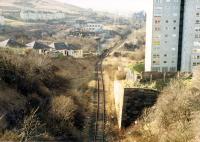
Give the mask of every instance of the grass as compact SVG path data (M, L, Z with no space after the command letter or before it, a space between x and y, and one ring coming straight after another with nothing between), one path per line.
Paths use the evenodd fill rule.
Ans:
M141 73L144 72L144 63L137 63L135 64L134 64L131 68L133 72Z
M161 142L159 141L166 142L168 141L173 142L188 142L199 141L198 137L199 135L199 126L197 120L199 120L200 115L200 101L199 97L200 91L198 87L199 86L196 81L199 79L199 76L195 76L199 73L195 73L192 82L192 86L188 86L188 83L185 82L185 80L173 80L163 89L161 94L160 94L156 104L151 108L145 111L144 112L142 117L138 120L138 124L131 127L126 131L137 132L141 134L138 141L143 142ZM135 139L135 135L127 135L125 132L124 142L128 139Z

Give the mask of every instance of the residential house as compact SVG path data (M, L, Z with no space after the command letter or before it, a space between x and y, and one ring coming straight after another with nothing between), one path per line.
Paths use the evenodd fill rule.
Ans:
M0 42L0 47L5 48L11 48L9 47L14 48L21 48L25 46L21 44L16 41L17 40L11 39L7 39L7 40Z
M83 58L83 50L80 48L73 45L69 44L68 55L73 57L76 58Z
M50 51L54 53L58 52L62 54L64 55L62 56L68 56L68 52L67 49L68 51L68 46L63 42L56 42L58 43L53 42L53 43L49 45L51 47Z
M26 48L28 49L32 49L36 50L39 54L48 54L50 50L50 47L49 46L37 41L33 41L33 42L26 44Z
M63 42L59 42L55 43L55 42L49 45L52 49L50 50L53 52L57 52L61 53L65 56L71 56L75 58L82 58L83 56L83 51L81 49L77 48L76 47L72 45L66 44Z

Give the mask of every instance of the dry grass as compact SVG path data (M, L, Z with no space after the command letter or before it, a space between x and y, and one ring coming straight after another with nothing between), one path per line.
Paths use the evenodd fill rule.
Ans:
M124 71L117 71L115 74L115 79L118 80L125 80L126 78L126 72Z
M91 38L79 38L75 37L77 38L72 37L68 37L66 40L67 43L74 45L78 47L80 47L84 50L82 51L88 52L90 51L95 52L97 48L97 43L95 39Z
M140 127L135 131L139 131L142 135L139 140L141 142L153 142L151 141L158 142L189 142L198 141L199 131L199 127L196 122L199 120L200 108L200 92L189 87L181 80L173 80L162 92L162 93L158 99L156 105L144 114L141 121L139 121ZM134 135L130 135L125 138L134 139Z
M57 96L52 99L51 106L50 114L51 114L57 117L57 118L61 118L65 121L67 121L72 122L74 119L75 114L77 110L78 106L74 104L74 100L72 98L64 96Z

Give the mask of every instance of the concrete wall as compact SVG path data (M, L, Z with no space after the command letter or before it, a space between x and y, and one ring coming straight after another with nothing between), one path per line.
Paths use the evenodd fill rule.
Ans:
M156 101L158 93L157 91L148 89L134 88L125 88L123 87L123 83L120 81L114 81L114 92L115 102L115 106L118 122L119 129L123 128L128 126L135 121L140 117L144 109L149 107L153 106Z
M124 89L123 85L121 81L114 81L114 90L115 106L117 116L118 124L119 128L121 128L121 123L123 110L124 98Z

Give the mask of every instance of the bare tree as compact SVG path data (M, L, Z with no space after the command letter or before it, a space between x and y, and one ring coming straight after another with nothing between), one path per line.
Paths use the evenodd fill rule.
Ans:
M25 118L23 123L22 125L22 129L20 131L21 141L19 142L26 142L38 137L42 135L42 134L41 130L44 125L41 124L36 114L36 113L38 110L38 108L34 110L30 113L30 115Z

